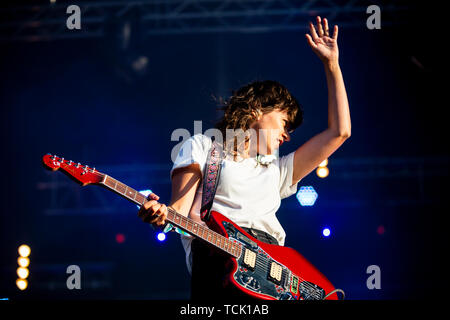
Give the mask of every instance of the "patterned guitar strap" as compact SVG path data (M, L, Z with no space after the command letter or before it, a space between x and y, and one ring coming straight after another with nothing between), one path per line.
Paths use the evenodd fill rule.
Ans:
M213 143L209 154L207 158L207 164L205 170L203 185L202 203L200 212L201 214L201 219L205 221L209 220L214 197L217 187L217 182L220 175L222 157L222 153L219 147L214 140L214 137L212 137Z

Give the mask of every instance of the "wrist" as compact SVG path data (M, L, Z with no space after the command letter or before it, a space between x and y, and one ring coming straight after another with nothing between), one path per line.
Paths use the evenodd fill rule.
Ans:
M326 60L324 61L323 62L324 66L327 71L331 71L331 72L339 70L339 64L338 60Z

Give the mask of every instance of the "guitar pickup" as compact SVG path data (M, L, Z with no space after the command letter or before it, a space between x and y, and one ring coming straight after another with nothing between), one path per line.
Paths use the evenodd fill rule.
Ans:
M256 252L250 250L246 248L244 254L243 262L244 266L253 271L255 269L256 263L256 259L257 255Z
M278 284L282 283L281 282L283 267L277 263L273 261L272 261L270 265L270 271L269 269L268 279L273 281L274 283Z

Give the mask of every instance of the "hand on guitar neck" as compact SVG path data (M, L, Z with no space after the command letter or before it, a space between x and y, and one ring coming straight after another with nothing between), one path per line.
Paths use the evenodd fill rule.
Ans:
M168 210L166 205L158 202L159 198L156 194L152 193L147 197L148 201L142 205L138 213L138 215L144 222L149 223L157 227L163 226L167 217Z

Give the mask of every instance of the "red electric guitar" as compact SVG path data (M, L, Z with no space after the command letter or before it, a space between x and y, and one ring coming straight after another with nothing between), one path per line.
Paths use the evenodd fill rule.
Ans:
M194 236L202 239L218 249L228 254L232 265L231 271L227 276L228 282L247 294L253 297L266 300L311 300L338 299L337 292L344 294L342 290L334 288L330 281L300 254L291 248L275 245L267 244L256 239L218 212L212 211L206 227L201 225L169 208L168 209L167 221ZM71 178L83 186L93 184L105 187L140 206L147 202L146 196L111 177L92 168L55 156L48 154L43 157L43 163L45 167L54 171L60 169Z

